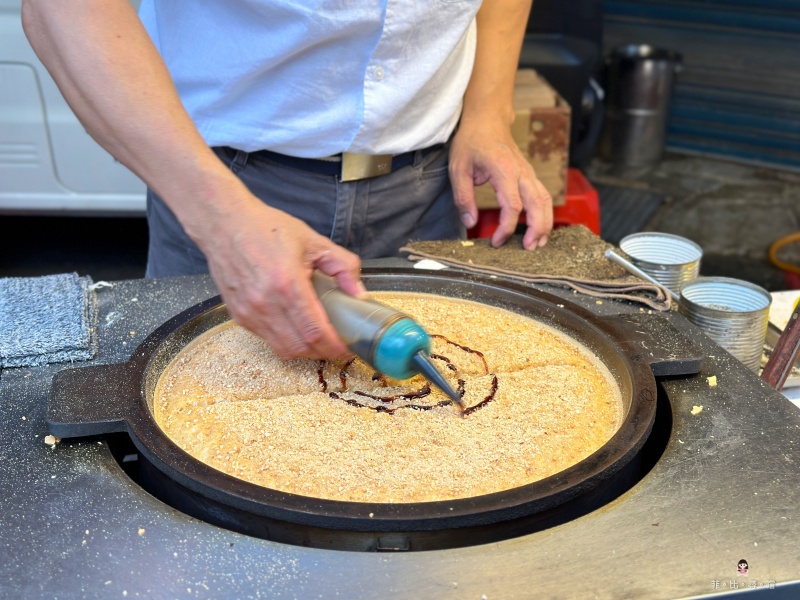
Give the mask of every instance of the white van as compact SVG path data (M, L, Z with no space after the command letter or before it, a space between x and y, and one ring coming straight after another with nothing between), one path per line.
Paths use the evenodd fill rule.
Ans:
M145 184L92 140L74 115L46 70L34 53L23 31L21 23L21 0L0 0L0 214L143 215L145 211Z

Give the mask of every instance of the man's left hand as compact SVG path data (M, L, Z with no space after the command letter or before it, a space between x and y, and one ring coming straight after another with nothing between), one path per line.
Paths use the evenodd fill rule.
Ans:
M518 225L520 213L525 210L527 228L522 242L526 249L545 246L553 224L552 198L537 177L532 166L521 152L506 125L482 123L470 126L462 123L451 143L449 171L455 202L465 226L469 229L477 223L477 212L474 187L489 182L495 192L500 210L499 226L491 238L492 246L499 247L513 235Z

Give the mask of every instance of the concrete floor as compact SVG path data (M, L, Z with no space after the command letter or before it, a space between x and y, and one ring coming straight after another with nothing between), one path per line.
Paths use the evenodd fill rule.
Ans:
M589 179L595 183L663 193L667 199L642 228L643 231L656 231L681 235L698 243L704 250L700 275L734 277L758 284L770 291L787 289L784 273L768 261L768 249L776 239L800 230L800 173L736 163L721 159L666 153L658 165L651 168L620 168L595 160L586 171ZM800 248L790 247L780 257L789 262L800 265Z

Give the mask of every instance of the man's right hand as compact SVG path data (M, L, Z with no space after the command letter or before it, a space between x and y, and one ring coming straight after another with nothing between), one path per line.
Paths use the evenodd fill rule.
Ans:
M234 321L265 339L283 359L302 357L318 359L352 355L331 325L312 287L311 276L314 268L333 277L344 292L356 296L366 293L359 279L360 258L315 232L303 222L281 211L271 208L244 191L242 200L230 207L220 219L208 221L209 227L201 227L199 234L189 226L187 230L207 257L211 274Z

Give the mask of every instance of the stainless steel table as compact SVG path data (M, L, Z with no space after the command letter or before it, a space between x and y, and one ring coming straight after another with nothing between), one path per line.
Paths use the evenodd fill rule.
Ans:
M698 376L662 381L672 409L673 430L662 458L642 481L607 506L561 526L499 543L441 551L376 554L334 551L283 545L226 531L185 516L146 493L125 475L103 439L66 441L52 449L44 443L47 396L52 375L69 364L3 371L0 377L0 425L2 429L0 485L0 598L489 598L677 598L727 593L760 594L770 598L800 598L800 411L678 315L667 317L678 330L695 337L707 356L703 371ZM125 281L100 290L100 353L93 364L124 362L139 342L162 322L183 309L217 293L209 278L202 277ZM588 299L544 287L540 288L603 314L640 310L630 304ZM736 574L740 558L749 563L747 577ZM708 385L710 376L717 376L717 386Z

